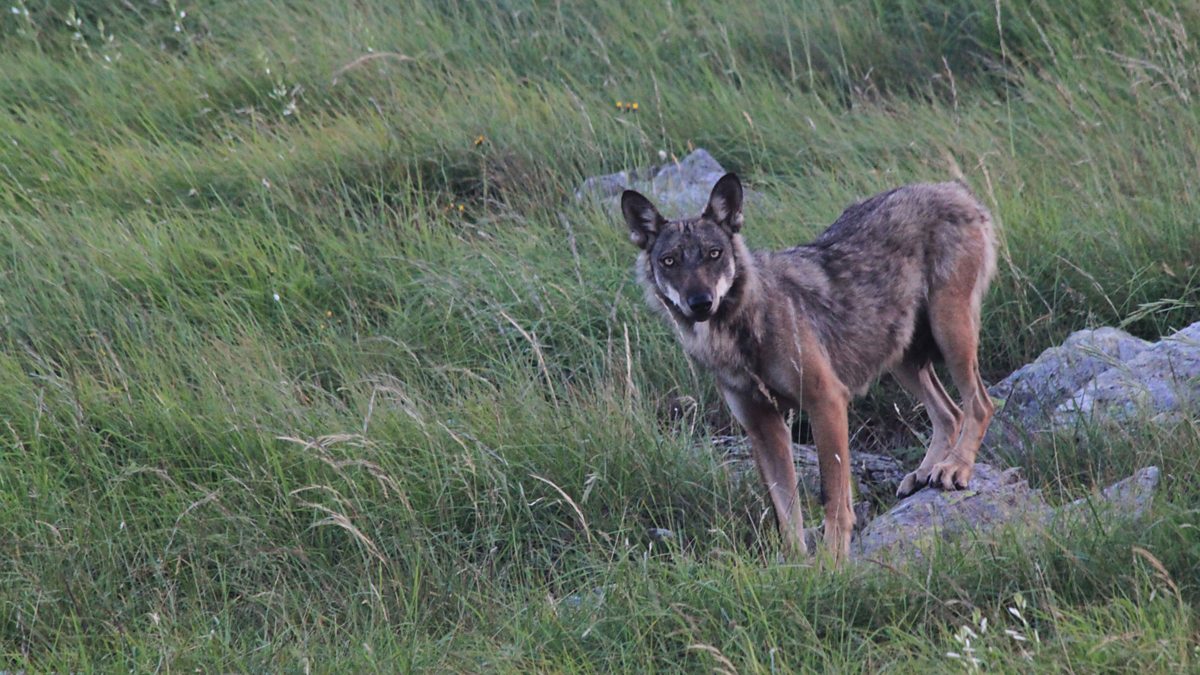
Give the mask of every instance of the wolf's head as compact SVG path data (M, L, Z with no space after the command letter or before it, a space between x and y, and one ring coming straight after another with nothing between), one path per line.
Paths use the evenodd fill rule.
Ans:
M668 301L679 314L691 321L702 322L714 317L737 277L739 237L735 237L743 225L742 205L744 192L736 174L729 173L723 176L714 186L704 211L699 217L667 221L646 197L630 189L622 194L622 210L629 229L631 241L645 252L646 277L660 297Z

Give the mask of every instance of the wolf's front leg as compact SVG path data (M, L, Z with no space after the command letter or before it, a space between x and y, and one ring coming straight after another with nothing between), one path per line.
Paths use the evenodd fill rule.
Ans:
M852 531L856 520L852 505L850 460L848 446L848 416L849 394L839 382L827 379L816 386L808 387L804 403L809 415L817 448L823 502L825 513L824 540L835 562L848 558Z
M773 504L782 541L788 553L797 557L803 557L808 553L804 537L802 511L800 505L796 474L792 456L790 431L782 413L756 393L745 393L722 389L723 394L734 415L750 437L753 455L761 477Z

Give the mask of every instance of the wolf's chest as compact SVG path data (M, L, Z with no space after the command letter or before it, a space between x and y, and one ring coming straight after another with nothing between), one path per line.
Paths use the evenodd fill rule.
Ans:
M725 387L741 390L752 387L753 357L745 352L745 348L730 331L715 327L709 322L695 323L688 329L684 329L680 334L682 345L686 353L702 365L710 370Z

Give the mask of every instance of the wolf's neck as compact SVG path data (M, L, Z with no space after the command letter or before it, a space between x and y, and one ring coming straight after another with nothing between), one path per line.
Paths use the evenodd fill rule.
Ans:
M757 341L762 336L762 328L767 308L763 305L763 294L757 260L738 237L734 244L737 257L737 273L734 283L724 301L717 319L723 328L732 332L744 340L748 338Z

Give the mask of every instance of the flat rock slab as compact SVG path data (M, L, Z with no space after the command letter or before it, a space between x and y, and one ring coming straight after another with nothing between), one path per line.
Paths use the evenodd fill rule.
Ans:
M1016 469L999 470L985 463L977 463L969 485L966 490L948 491L927 487L915 493L869 523L853 545L854 554L869 556L883 549L927 548L938 537L948 538L965 531L989 529L1000 525L1018 522L1041 522L1052 512L1038 490L1032 490Z
M1135 519L1146 514L1160 479L1160 470L1153 466L1147 467L1091 496L1080 499L1056 509L1046 504L1039 490L1031 489L1016 469L999 470L985 463L976 463L974 476L966 490L947 492L932 488L924 488L869 523L852 545L852 555L858 557L886 556L895 559L919 558L936 546L939 540L959 540L1011 525L1035 526L1041 528L1072 527L1099 515Z
M902 462L892 457L863 452L851 452L851 470L859 500L855 506L861 530L851 544L851 557L867 558L884 557L896 560L920 558L941 541L960 540L1010 525L1035 526L1042 529L1074 526L1102 515L1138 519L1147 512L1161 477L1158 467L1144 467L1129 477L1088 496L1057 508L1048 505L1039 490L1032 489L1016 468L1002 469L977 461L971 481L965 490L947 491L929 487L923 488L880 515L871 518L869 505L891 499L905 472ZM740 437L717 437L711 442L736 480L759 480L747 439ZM802 494L817 495L820 489L818 461L814 446L793 444L793 457ZM810 551L819 545L820 533L816 527L805 531ZM820 514L812 514L810 522L819 522Z

